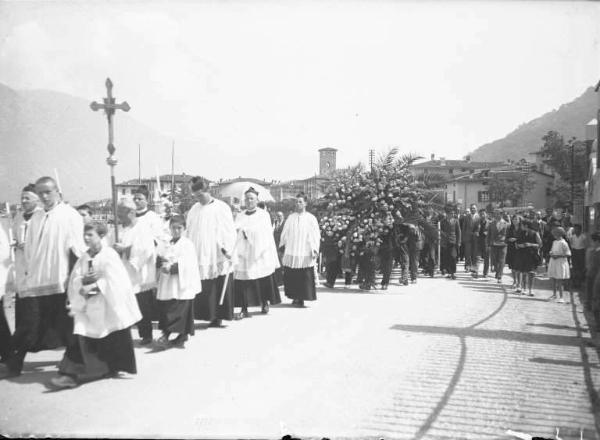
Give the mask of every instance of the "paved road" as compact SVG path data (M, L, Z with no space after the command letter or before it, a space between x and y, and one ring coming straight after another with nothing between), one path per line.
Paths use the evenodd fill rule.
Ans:
M44 385L55 373L61 350L30 355L22 377L0 381L0 432L7 434L38 433L47 435L278 438L289 433L302 437L356 438L375 437L410 439L509 439L507 429L553 438L557 426L563 439L579 439L581 428L585 439L597 438L600 415L591 408L600 382L600 364L579 305L563 305L542 300L550 294L544 291L534 298L516 297L492 281L474 280L460 274L459 280L419 279L419 284L406 287L393 286L385 293L361 293L355 289L319 290L319 300L305 309L274 307L269 315L231 323L227 329L208 329L198 322L199 331L184 349L156 353L144 348L136 348L139 374L91 383L70 391L48 392Z

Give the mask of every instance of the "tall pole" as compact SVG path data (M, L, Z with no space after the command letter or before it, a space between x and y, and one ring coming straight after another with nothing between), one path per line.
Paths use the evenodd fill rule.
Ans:
M571 214L573 217L574 213L575 204L574 191L574 149L575 143L573 140L571 143L571 174L570 172L571 178Z
M141 184L141 144L138 144L138 184L142 185Z
M175 201L175 187L174 166L174 140L172 143L172 149L171 178L171 202L174 203Z
M372 149L370 149L369 152L369 159L370 169L372 173L373 171L374 159L375 151Z
M110 168L111 180L111 186L113 213L114 228L115 234L115 242L118 242L117 214L117 192L114 169L118 162L114 155L116 149L114 145L113 116L116 110L119 109L127 112L130 110L130 106L126 101L120 104L116 104L116 100L112 95L113 82L107 77L105 84L107 91L107 97L103 99L103 103L101 104L94 101L90 104L90 108L94 111L100 110L100 109L104 110L108 124L108 142L107 149L109 153L109 156L106 161Z

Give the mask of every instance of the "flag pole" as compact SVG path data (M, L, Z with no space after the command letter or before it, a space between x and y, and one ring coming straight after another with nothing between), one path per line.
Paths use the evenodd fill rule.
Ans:
M175 187L174 166L174 140L172 143L172 150L171 171L171 201L174 205L175 201Z

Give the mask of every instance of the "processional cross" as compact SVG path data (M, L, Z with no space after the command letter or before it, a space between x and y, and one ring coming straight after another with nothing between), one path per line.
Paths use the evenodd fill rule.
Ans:
M111 187L113 211L113 216L115 236L115 242L118 242L117 216L117 195L114 168L118 162L114 155L116 149L114 145L113 117L117 109L127 112L131 109L129 105L126 101L116 105L116 100L112 95L113 82L108 77L105 83L107 91L107 97L103 99L103 103L101 104L95 101L90 104L91 109L94 111L103 110L107 118L108 126L108 142L107 149L109 153L109 156L106 161L110 167L111 179Z

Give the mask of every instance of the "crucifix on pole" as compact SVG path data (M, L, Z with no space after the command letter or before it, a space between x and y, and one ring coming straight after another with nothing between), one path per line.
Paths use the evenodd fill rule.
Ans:
M117 109L127 112L131 109L129 105L126 101L116 105L116 100L112 95L113 82L108 77L105 83L107 91L107 97L103 99L103 103L101 104L95 101L90 104L91 109L94 111L103 110L107 118L108 126L108 142L107 149L109 153L109 156L106 161L110 167L111 179L111 188L113 211L113 216L115 236L115 242L118 241L117 216L117 195L114 168L117 164L118 160L114 157L115 149L114 143L113 117Z

